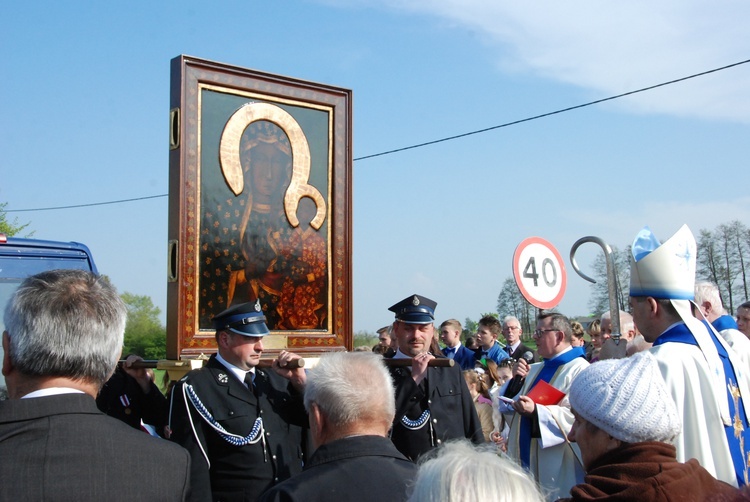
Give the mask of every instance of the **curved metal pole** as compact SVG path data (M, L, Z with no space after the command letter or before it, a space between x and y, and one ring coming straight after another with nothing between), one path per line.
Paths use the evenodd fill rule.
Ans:
M612 338L618 346L621 336L621 331L619 311L621 310L618 303L617 277L614 260L612 254L612 248L604 241L600 237L589 236L581 238L574 243L570 252L570 259L573 269L584 279L592 283L597 283L594 279L589 277L582 272L578 266L575 259L575 253L582 244L590 242L598 244L604 250L607 272L607 280L609 303L612 328Z

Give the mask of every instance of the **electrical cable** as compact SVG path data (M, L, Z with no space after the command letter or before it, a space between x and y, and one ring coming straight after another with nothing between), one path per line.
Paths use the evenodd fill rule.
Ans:
M543 118L591 106L605 102L648 91L728 69L745 64L750 63L750 59L676 79L616 95L534 116L452 136L373 154L352 159L354 162L396 153L458 139ZM66 209L97 206L130 202L165 197L169 194L151 196L75 205L25 209L5 210L4 213L12 213Z

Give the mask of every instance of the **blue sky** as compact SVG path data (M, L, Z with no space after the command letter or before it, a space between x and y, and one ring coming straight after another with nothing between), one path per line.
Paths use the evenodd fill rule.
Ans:
M169 62L179 53L354 90L354 154L356 158L537 115L750 59L750 5L740 1L588 2L384 1L243 1L187 2L10 2L0 18L0 195L9 210L82 204L167 194L168 178ZM638 95L470 137L354 163L354 330L374 330L392 320L386 307L415 292L438 301L437 320L472 317L494 309L503 279L512 275L513 250L525 237L541 236L554 244L565 259L569 274L567 292L559 307L566 315L586 315L590 287L571 270L567 258L572 243L591 234L620 247L630 242L641 227L648 224L664 240L686 222L694 232L736 219L750 223L748 160L750 156L750 63ZM164 311L166 302L167 197L136 202L62 210L9 213L34 229L37 238L83 241L92 249L100 271L109 275L120 290L150 296ZM578 261L585 270L599 250L583 246Z

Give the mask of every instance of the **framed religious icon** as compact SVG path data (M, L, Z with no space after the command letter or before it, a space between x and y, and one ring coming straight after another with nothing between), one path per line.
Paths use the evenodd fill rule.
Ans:
M169 267L167 327L169 359L189 358L216 351L212 318L229 307L248 302L260 305L272 334L264 338L264 349L271 354L286 349L311 356L325 351L352 349L351 289L351 247L352 95L350 90L268 74L181 55L172 60L171 77L169 223Z

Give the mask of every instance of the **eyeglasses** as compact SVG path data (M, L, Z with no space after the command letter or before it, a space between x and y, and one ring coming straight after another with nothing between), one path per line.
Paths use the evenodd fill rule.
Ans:
M507 326L502 328L503 331L519 330L520 328L520 326Z
M534 337L537 338L541 337L544 333L549 332L556 332L560 330L552 329L536 329L533 334Z

